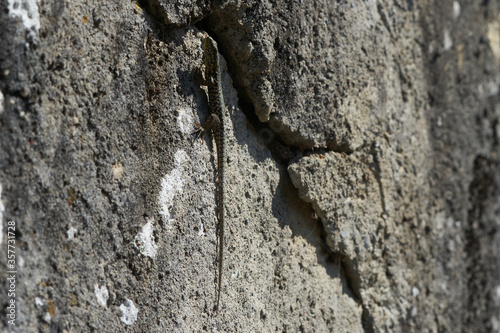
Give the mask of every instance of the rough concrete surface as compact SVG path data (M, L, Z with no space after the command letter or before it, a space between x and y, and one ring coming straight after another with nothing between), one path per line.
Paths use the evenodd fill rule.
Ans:
M178 1L148 0L129 2L9 0L0 4L0 255L1 331L22 332L387 332L500 331L500 1L408 1L396 0L344 1ZM195 140L194 123L203 121L208 113L206 92L199 84L203 64L202 31L208 32L218 43L222 61L223 84L228 120L227 199L223 284L220 314L215 314L217 264L216 258L215 151L210 136Z

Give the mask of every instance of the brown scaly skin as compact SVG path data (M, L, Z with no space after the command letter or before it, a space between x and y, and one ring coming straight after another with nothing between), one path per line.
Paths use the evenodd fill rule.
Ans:
M204 53L205 75L205 84L208 88L209 115L205 123L200 130L205 131L211 130L213 136L215 140L217 153L217 188L218 232L218 287L217 294L216 313L218 313L221 293L223 262L224 228L224 209L225 199L224 186L225 170L224 161L226 160L225 117L225 107L222 89L221 74L219 62L219 55L216 42L205 33L205 48Z

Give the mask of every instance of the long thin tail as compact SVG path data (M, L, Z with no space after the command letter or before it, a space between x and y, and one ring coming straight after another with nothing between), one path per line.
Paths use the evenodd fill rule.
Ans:
M225 147L224 142L224 138L223 137L218 147L217 146L218 164L217 191L218 201L217 203L218 207L218 264L218 287L217 296L216 313L218 313L220 301L222 285L223 259L224 237L224 205L225 201L224 184L224 151Z
M216 311L218 314L220 301L222 282L223 260L223 232L220 231L223 229L223 224L219 222L219 246L218 250L219 254L218 273L218 285L217 298Z

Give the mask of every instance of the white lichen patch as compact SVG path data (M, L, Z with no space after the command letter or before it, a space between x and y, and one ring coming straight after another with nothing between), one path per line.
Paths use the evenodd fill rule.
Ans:
M4 103L5 99L3 94L0 90L0 114L3 113L4 109Z
M198 236L201 237L205 236L205 232L204 231L205 229L202 221L200 221L200 228L199 226Z
M492 51L494 55L497 60L500 59L500 20L498 19L487 23L487 35L489 44Z
M187 108L182 107L184 108L180 108L177 112L177 123L182 133L188 135L192 134L193 130L193 124L194 124L191 114L192 116L192 110Z
M112 167L113 174L113 178L116 180L122 179L121 178L123 174L124 170L123 164L122 166L121 162L116 162Z
M44 305L44 303L42 299L43 298L37 297L35 297L35 305L40 307Z
M21 19L25 28L29 30L34 28L37 32L40 28L40 19L38 6L39 0L8 0L7 9L8 7L8 13L10 17L17 17Z
M445 29L444 31L443 42L443 46L445 50L450 50L453 45L453 44L449 31Z
M173 218L170 211L174 203L174 198L176 194L182 193L185 182L184 166L189 162L189 158L184 150L178 150L175 154L175 167L169 174L165 175L161 181L161 189L159 195L158 202L160 209L160 213L166 220L167 224L170 228L173 221Z
M109 295L107 287L103 285L104 286L100 287L96 284L94 286L94 293L95 293L98 304L105 307L107 306L107 301L109 297Z
M413 286L415 287L412 287L412 294L414 298L415 296L415 298L419 295L420 291L417 287Z
M17 257L18 261L17 263L18 267L25 267L25 261L23 256L20 255Z
M153 219L150 219L143 227L142 229L135 238L135 244L142 254L149 257L155 259L158 247L154 241L153 230Z
M137 320L138 310L135 306L133 302L131 300L127 299L124 303L120 305L120 309L122 312L121 321L127 325L131 325Z
M68 240L73 240L75 235L78 231L76 228L72 227L70 227L67 231Z
M457 1L453 1L453 14L454 18L458 18L460 14L461 10L460 3Z
M497 287L496 285L494 296L494 301L498 304L500 305L500 285L498 285Z

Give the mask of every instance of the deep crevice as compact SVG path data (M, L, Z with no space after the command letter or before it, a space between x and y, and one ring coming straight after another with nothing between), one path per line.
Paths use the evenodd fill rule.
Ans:
M327 243L326 238L328 234L321 219L318 217L318 224L320 228L320 246L322 250L326 252L327 260L339 266L342 279L349 294L351 294L356 301L362 306L362 312L361 323L364 331L370 333L374 332L374 324L375 320L369 310L364 303L361 293L361 279L359 274L354 267L354 262L347 256L339 252L333 251ZM310 203L312 211L314 209Z
M374 332L374 319L369 310L364 303L361 293L361 282L360 275L356 271L353 266L353 261L346 256L340 255L342 258L341 262L341 266L344 272L347 284L349 288L356 297L362 307L362 316L361 320L362 326L365 332L372 333Z

